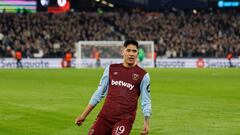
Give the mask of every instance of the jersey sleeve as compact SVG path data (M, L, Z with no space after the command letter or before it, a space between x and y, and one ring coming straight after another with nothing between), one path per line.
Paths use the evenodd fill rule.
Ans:
M142 111L145 117L146 116L150 116L151 114L151 103L150 88L150 77L148 73L146 74L145 74L140 85L141 97L141 103Z
M109 82L109 68L111 66L106 67L104 72L102 76L98 87L94 94L93 94L89 103L90 104L94 106L96 106L101 100L101 99L105 97L107 93Z

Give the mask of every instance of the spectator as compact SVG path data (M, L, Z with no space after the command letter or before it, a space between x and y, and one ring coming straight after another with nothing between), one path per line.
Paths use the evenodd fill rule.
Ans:
M205 10L205 9L194 14L190 11L175 10L175 11L166 10L157 12L142 11L138 9L134 9L131 11L120 11L122 12L112 11L106 12L101 15L95 12L87 12L83 11L75 13L49 14L47 13L21 14L0 14L0 49L2 57L11 57L11 50L21 46L23 57L63 57L65 48L74 48L74 43L75 43L81 40L123 40L127 38L133 38L139 40L154 40L156 47L155 46L158 57L183 58L201 57L224 58L230 49L232 50L233 57L239 57L240 39L240 16L237 10L209 11ZM113 51L109 53L102 52L101 56L112 57ZM105 50L109 50L106 46ZM88 53L92 53L90 49Z

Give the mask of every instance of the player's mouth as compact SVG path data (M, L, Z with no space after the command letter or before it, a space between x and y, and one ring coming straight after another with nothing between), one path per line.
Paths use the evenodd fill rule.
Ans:
M134 58L128 58L129 61L134 61Z

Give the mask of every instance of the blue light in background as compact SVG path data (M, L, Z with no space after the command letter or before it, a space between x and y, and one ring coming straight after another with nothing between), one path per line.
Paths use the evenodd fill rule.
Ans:
M228 7L239 7L240 3L240 2L234 1L228 1L226 2L222 0L221 0L218 2L218 6L219 8Z
M218 7L221 7L219 8L223 7L223 1L219 1L218 3Z

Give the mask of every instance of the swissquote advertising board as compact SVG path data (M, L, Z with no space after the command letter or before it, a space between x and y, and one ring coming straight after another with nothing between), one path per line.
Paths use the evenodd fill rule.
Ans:
M226 59L204 59L200 58L196 59L160 59L162 58L158 59L157 58L156 65L158 68L226 68L230 66L229 61ZM32 69L36 69L57 68L63 68L65 63L61 60L63 59L47 58L42 59L32 58L25 58L27 59L22 59L21 63L22 61L23 68ZM95 59L82 59L81 61L77 61L77 59L73 59L72 62L72 66L73 68L78 67L86 68L91 67L96 67L96 63ZM0 68L3 69L16 68L16 60L12 58L0 58ZM123 60L121 59L101 59L101 67L105 67L111 63L119 63ZM140 65L143 67L151 67L153 66L153 62L151 60L145 59ZM240 59L232 59L231 61L233 66L236 67L240 67Z

